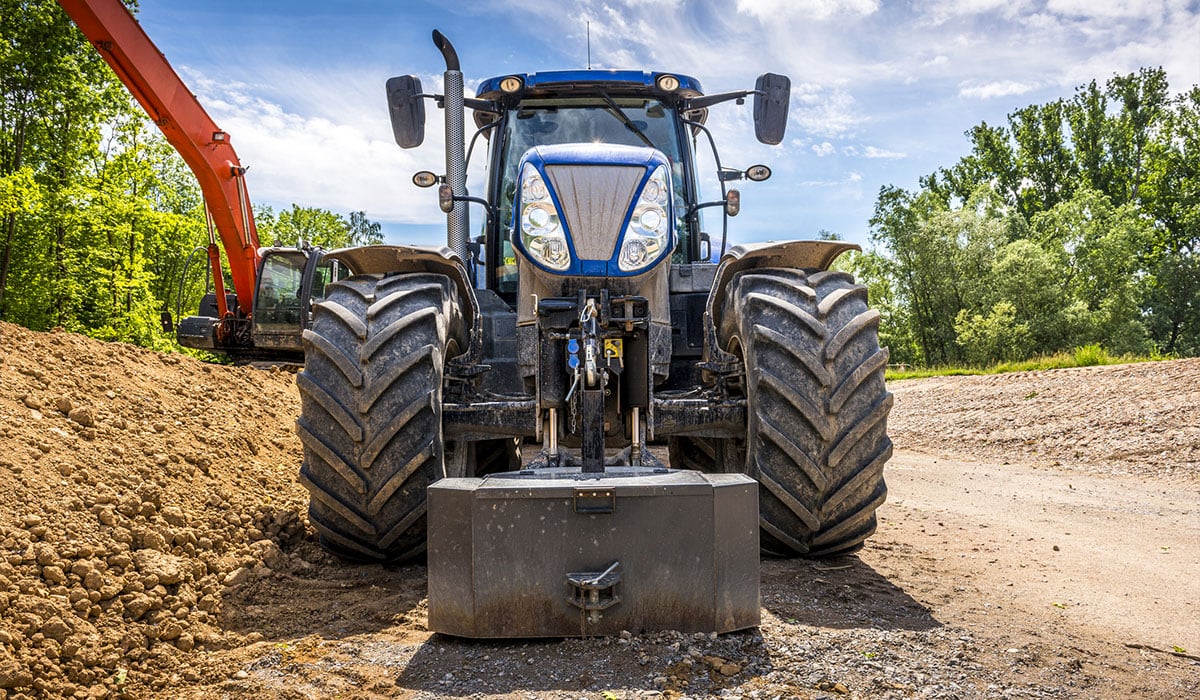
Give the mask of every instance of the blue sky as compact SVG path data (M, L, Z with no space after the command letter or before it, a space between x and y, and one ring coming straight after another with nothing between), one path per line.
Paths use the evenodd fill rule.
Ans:
M384 83L390 75L417 74L427 90L440 88L442 62L429 37L436 27L457 47L470 94L483 78L510 73L586 67L586 25L590 22L592 67L678 71L698 78L707 92L751 88L757 74L768 71L788 74L793 84L789 133L779 148L755 143L748 106L722 105L712 109L709 121L726 165L770 164L772 180L742 185L743 213L731 222L732 241L811 238L824 229L866 246L874 201L881 185L916 188L919 177L958 160L968 149L963 132L982 121L997 124L1018 107L1071 95L1078 85L1149 66L1165 66L1174 93L1200 82L1200 0L945 0L898 2L875 0L481 0L476 2L257 0L141 0L139 20L222 129L228 131L247 171L252 199L279 209L294 203L345 212L360 210L381 224L390 243L431 243L444 240L444 220L432 191L414 188L409 178L417 169L444 170L440 111L429 105L429 128L424 146L407 152L394 145L386 112ZM482 195L482 161L477 158L468 186Z

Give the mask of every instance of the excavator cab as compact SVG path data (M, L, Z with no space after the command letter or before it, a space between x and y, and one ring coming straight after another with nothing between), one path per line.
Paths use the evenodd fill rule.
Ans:
M303 353L302 334L309 324L312 304L323 300L328 285L349 275L345 265L335 259L326 259L320 248L271 248L263 249L251 316L253 344L256 349L274 350L283 353Z

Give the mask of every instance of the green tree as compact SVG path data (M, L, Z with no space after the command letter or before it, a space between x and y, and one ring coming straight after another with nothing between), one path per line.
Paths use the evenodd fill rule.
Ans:
M261 241L271 241L279 245L300 245L304 243L330 250L341 248L382 243L381 224L368 220L363 211L351 212L349 219L326 209L306 207L293 203L291 207L276 214L271 208L266 206L256 209L256 223Z
M1051 208L1069 194L1075 183L1076 175L1065 129L1064 104L1061 99L1042 105L1032 105L1018 110L1009 116L1017 155L1016 164L1025 185L1021 186L1016 203L1024 217L1028 220L1035 213Z
M118 87L99 56L52 0L0 0L0 115L0 178L8 179L27 169L32 172L40 191L37 207L7 208L0 220L0 316L29 325L44 326L54 314L54 295L44 296L49 281L62 277L62 254L65 231L53 222L64 210L72 182L88 153L94 153L101 125Z
M1116 208L1107 196L1089 187L1077 191L1073 197L1034 217L1031 230L1042 248L1056 258L1056 267L1069 297L1084 306L1090 332L1075 341L1079 344L1100 344L1120 353L1147 351L1146 332L1141 322L1139 275L1142 255L1155 235L1148 219L1129 204Z
M1110 147L1115 167L1120 175L1109 193L1115 203L1141 202L1141 187L1146 175L1148 160L1153 150L1151 145L1161 133L1164 120L1168 116L1170 99L1166 74L1161 68L1144 68L1136 74L1113 77L1108 84L1109 97L1120 105L1120 112L1116 115Z
M354 211L349 214L349 224L350 234L348 244L353 246L378 245L383 243L382 228L378 222L373 222L367 219L364 211Z
M962 206L950 209L938 196L926 191L916 195L894 188L883 188L872 221L872 241L888 250L887 263L878 267L892 277L895 303L907 306L907 313L896 312L894 318L908 320L908 333L896 335L911 337L920 349L920 357L924 364L945 364L962 360L961 347L956 341L955 321L960 311L976 307L991 273L991 262L996 249L1006 242L1012 225L1004 203L990 187L984 185L977 188Z
M943 363L963 356L999 358L993 341L1009 335L1030 353L1071 349L1072 344L1098 344L1119 352L1145 352L1150 346L1167 353L1200 354L1200 87L1171 98L1162 68L1149 68L1080 86L1071 98L1014 109L1003 127L982 123L967 132L971 151L958 162L921 179L919 191L882 188L871 223L877 264L863 268L888 289L876 295L893 301L889 317L904 324L924 363Z
M1049 353L1075 347L1088 339L1088 320L1085 307L1071 298L1066 288L1065 275L1053 256L1030 239L1019 239L1006 245L998 251L993 262L986 297L994 303L1006 302L1012 305L1017 318L1028 330L1030 344L1028 352Z
M1019 360L1028 357L1034 346L1027 322L1018 320L1016 308L1011 302L1001 301L993 305L985 315L981 313L970 314L966 309L961 310L954 320L959 343L963 348L967 362L981 366L1003 361Z
M1156 235L1146 255L1145 265L1147 273L1143 303L1150 337L1164 353L1200 354L1200 87L1194 87L1172 100L1158 136L1144 146L1146 166L1140 196L1144 201L1142 208L1153 219Z

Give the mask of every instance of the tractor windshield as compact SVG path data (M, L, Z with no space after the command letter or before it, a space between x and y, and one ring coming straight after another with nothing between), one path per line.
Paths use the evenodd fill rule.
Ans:
M506 230L512 226L512 210L516 191L517 167L523 154L533 146L579 143L601 143L638 146L651 146L663 152L671 163L681 238L686 233L682 217L687 208L685 204L685 170L677 119L673 109L656 99L640 97L599 96L578 98L527 99L508 114L502 148L500 191L500 221ZM516 291L516 265L510 242L503 236L497 281L499 292ZM614 112L618 108L625 118Z

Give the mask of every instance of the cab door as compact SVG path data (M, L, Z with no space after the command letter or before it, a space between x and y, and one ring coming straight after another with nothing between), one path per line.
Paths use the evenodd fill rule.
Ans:
M253 307L252 331L255 348L303 354L302 332L310 325L312 303L323 300L328 286L346 276L346 269L337 261L324 259L322 250L315 248L279 248L264 250Z

